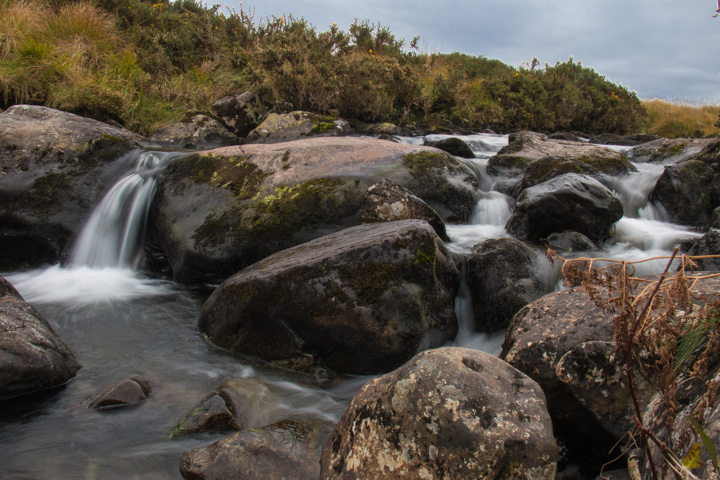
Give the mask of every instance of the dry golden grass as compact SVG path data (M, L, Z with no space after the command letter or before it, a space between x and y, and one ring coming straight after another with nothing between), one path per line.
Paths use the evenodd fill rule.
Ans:
M717 125L720 112L720 105L710 105L696 106L680 103L675 103L656 99L652 100L646 100L642 102L648 113L645 132L667 137L697 137L720 136L720 129Z

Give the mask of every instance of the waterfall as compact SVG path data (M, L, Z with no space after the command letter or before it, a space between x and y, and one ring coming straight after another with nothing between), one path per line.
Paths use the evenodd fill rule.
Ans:
M152 151L139 153L132 169L128 171L110 188L94 211L80 233L73 247L69 264L74 267L85 266L93 268L113 267L118 268L130 268L135 267L139 258L149 212L156 188L155 173L171 158L179 153L161 152Z

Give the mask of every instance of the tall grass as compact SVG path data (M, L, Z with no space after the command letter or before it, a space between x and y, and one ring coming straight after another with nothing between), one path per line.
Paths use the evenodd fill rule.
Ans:
M647 111L647 119L645 129L647 133L651 133L666 137L696 137L720 136L720 127L719 123L720 105L711 105L697 106L681 103L676 103L656 99L652 100L643 100L643 105Z
M406 51L402 40L395 38L388 27L357 20L346 33L334 25L321 33L302 18L281 16L257 22L251 12L206 7L197 0L0 0L0 108L17 103L37 103L105 120L111 119L144 134L196 112L209 113L213 102L226 95L250 89L268 104L370 121L388 121L443 127L493 128L504 131L523 128L543 131L578 130L590 133L603 132L630 133L641 129L645 111L634 94L572 60L542 67L536 63L516 69L497 60L460 54L434 55Z

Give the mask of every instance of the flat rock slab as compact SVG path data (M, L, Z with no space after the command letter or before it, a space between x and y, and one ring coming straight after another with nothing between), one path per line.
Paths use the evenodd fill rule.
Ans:
M67 346L60 340L51 327L38 311L24 301L20 295L8 281L0 276L0 400L63 385L74 377L81 366Z
M356 374L388 371L409 359L420 349L439 345L453 338L457 330L454 301L458 285L457 269L449 257L445 246L428 223L417 219L357 226L277 253L241 271L223 282L208 299L200 315L199 328L215 345L238 353L256 356L281 366L312 373L317 366L327 366L331 371Z

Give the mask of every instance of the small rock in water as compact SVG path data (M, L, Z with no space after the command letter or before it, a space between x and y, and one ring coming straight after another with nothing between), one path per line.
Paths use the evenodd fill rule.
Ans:
M149 382L147 379L140 377L133 377L121 381L115 384L105 387L96 395L88 399L88 408L93 409L108 409L124 407L141 403L149 397L151 390Z

